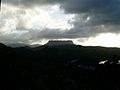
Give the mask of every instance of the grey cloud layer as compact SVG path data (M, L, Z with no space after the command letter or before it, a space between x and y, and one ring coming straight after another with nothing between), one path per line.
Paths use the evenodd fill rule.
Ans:
M35 5L39 5L52 4L60 3L64 1L65 0L2 0L3 3L6 3L14 5L21 5L27 7L34 6Z
M69 13L78 13L76 14L84 13L92 18L91 19L92 24L120 24L120 0L69 0L62 5L62 6L68 14Z

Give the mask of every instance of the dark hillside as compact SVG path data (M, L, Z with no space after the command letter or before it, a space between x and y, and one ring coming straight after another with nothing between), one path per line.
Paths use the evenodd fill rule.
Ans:
M119 90L120 88L120 65L115 62L119 60L120 53L120 49L119 48L115 48L95 47L86 47L77 45L73 45L53 46L44 46L36 47L32 48L28 47L13 48L5 46L4 44L0 44L0 82L2 83L0 86L0 90L7 90L11 89L20 90L108 90L106 89ZM102 60L108 60L104 65L100 65L97 63Z

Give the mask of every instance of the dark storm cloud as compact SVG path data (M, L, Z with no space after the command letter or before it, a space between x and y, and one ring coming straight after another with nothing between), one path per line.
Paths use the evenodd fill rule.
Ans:
M86 12L84 13L89 12L93 13L91 12L102 13L107 13L112 11L113 10L114 10L119 7L120 1L118 0L68 0L61 6L64 7L66 11L71 13L71 12L75 13L79 13L84 12L82 13Z
M120 33L120 0L67 0L67 1L63 3L65 4L61 4L61 8L63 8L64 9L66 13L72 13L77 15L74 22L72 22L74 26L74 28L73 28L66 33L69 34L69 33L75 35L76 33L76 36L81 37L88 37L100 34L101 33Z
M94 24L120 24L120 0L67 0L61 7L65 9L66 13L74 13L79 14L83 13L89 16L90 16L91 20L91 23Z

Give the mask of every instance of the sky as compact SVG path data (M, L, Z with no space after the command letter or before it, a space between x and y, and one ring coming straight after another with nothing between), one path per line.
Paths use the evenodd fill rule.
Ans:
M0 23L0 42L6 44L20 43L33 45L34 44L44 44L49 40L73 40L74 43L77 44L88 46L95 46L116 47L120 47L120 0L2 0L1 2Z

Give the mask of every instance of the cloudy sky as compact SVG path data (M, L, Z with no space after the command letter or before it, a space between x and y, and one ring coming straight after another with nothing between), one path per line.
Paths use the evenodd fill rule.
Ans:
M43 44L52 39L53 40L73 40L76 44L97 46L116 47L120 47L120 0L2 0L0 16L0 41L1 43L10 44L14 43L35 44Z

